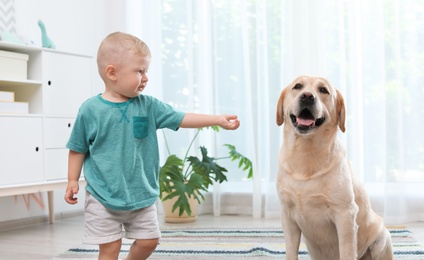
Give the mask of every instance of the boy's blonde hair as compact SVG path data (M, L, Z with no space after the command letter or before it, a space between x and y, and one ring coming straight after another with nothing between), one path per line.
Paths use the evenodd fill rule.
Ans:
M141 40L133 35L121 32L115 32L108 35L102 42L99 47L97 54L97 63L100 76L103 78L105 77L105 68L109 65L113 64L118 65L123 62L125 62L127 55L139 55L149 57L151 57L151 53L148 46Z

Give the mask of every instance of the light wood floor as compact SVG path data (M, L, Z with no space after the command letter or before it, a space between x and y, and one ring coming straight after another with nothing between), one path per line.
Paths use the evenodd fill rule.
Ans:
M74 246L81 244L83 231L83 218L81 215L57 220L54 224L45 223L33 225L23 228L9 230L0 232L0 260L30 260L49 259L62 253ZM203 215L198 217L196 222L188 224L174 224L164 223L163 217L159 216L161 229L180 229L202 227L239 227L243 228L254 227L273 227L280 228L280 224L278 219L254 219L250 216L226 216L216 217L209 215ZM407 228L413 232L416 239L422 244L424 244L424 222L406 224Z

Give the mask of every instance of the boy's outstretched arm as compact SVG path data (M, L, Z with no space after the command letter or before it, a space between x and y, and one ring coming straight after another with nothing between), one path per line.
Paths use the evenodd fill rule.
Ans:
M202 114L190 113L186 113L180 125L181 128L198 128L212 126L219 126L225 129L230 130L234 130L236 129L241 125L236 115L214 115Z

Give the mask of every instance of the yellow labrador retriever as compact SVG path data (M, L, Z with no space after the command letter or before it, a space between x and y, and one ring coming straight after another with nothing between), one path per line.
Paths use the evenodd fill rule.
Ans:
M389 260L393 259L391 240L390 234L383 224L383 220L372 211L366 192L354 175L347 160L345 151L337 137L338 126L343 133L345 129L345 109L344 100L339 91L332 87L326 79L317 77L303 76L297 78L282 91L277 105L276 120L279 126L284 123L284 141L279 157L279 170L277 178L277 190L282 206L282 221L285 234L287 254L285 258L289 260L298 259L298 250L302 234L311 258L315 260L345 260L368 259Z

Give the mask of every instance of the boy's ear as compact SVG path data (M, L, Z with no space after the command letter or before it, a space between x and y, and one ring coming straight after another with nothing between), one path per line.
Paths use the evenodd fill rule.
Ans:
M107 78L109 78L111 80L116 80L116 69L114 65L108 65L105 69L106 74Z

